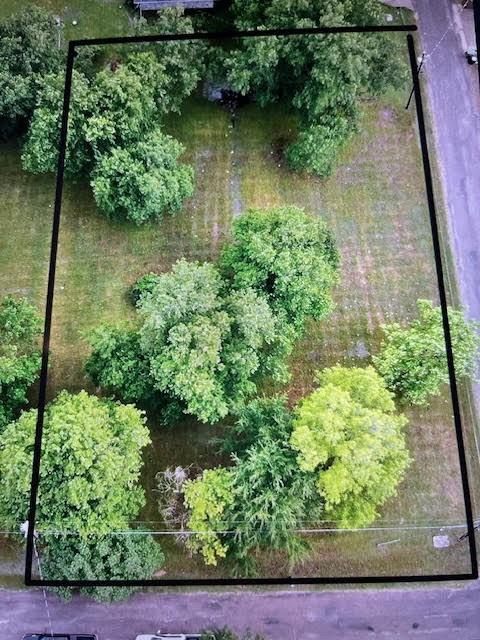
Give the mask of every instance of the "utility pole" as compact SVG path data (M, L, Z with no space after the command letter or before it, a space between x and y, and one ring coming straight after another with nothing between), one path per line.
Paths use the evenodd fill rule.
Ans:
M424 50L421 57L417 59L418 66L417 69L417 77L420 73L425 60L426 54ZM407 111L409 107L413 96L414 94L415 87L414 85L411 92L406 106L405 108Z

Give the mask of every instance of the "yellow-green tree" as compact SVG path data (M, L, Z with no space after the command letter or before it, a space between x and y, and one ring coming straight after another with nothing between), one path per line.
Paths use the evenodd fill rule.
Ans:
M298 453L298 463L301 469L317 473L317 490L324 502L325 516L342 527L360 527L368 525L376 518L378 508L390 497L394 495L409 463L409 459L403 431L407 421L405 417L396 413L392 394L388 391L383 380L371 366L364 369L337 366L325 370L318 375L319 388L300 402L295 414L291 444Z

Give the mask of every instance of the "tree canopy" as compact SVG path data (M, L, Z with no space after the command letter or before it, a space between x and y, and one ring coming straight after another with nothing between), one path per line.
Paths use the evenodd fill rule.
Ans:
M190 535L187 545L190 549L203 555L206 564L216 564L220 558L231 557L246 571L254 571L254 554L259 551L285 551L291 563L298 559L308 547L295 532L307 517L310 522L320 518L322 504L315 487L315 474L301 470L297 463L295 450L288 443L292 432L292 416L283 397L255 399L240 409L230 442L238 443L231 467L204 471L200 477L186 483L185 504L190 513L188 528L192 531L202 531L201 535Z
M138 224L159 218L165 212L179 211L184 199L193 194L193 168L177 162L184 149L180 143L162 132L161 123L166 113L179 107L180 102L186 96L170 95L177 81L183 84L184 94L193 90L193 79L189 84L186 77L172 79L169 75L180 62L160 60L152 50L131 52L121 63L106 67L89 77L80 71L73 70L65 171L68 178L90 173L95 198L100 211L112 218L131 221ZM23 151L22 160L25 170L36 173L54 171L57 165L63 95L62 77L52 74L45 77L44 85L38 96L36 108L32 118ZM186 76L195 72L185 70Z
M267 374L282 380L286 374L282 354L284 338L279 332L275 318L265 298L251 289L244 289L225 295L221 276L212 264L189 263L180 259L170 272L159 276L157 284L151 294L142 298L139 310L143 322L140 330L142 351L149 358L150 370L156 389L181 401L189 412L205 422L214 422L227 415L232 401L239 402L256 391L254 377Z
M163 67L166 82L163 100L163 107L166 112L180 112L183 101L193 93L205 72L205 57L207 48L205 42L201 40L174 40L172 41L161 41L145 44L144 49L153 51L159 64ZM150 24L143 19L136 23L136 30L139 35L161 34L187 34L195 32L192 19L184 14L183 7L172 7L159 11L155 21Z
M284 99L300 117L300 134L293 146L287 150L287 158L294 169L304 169L322 176L329 175L341 148L355 126L359 113L358 101L362 95L379 93L389 84L395 84L402 81L402 68L397 61L395 42L388 35L358 33L245 39L226 53L224 64L230 86L243 94L253 94L262 105ZM233 23L239 29L294 28L372 24L379 23L381 6L376 0L364 2L341 0L291 2L290 0L247 1L235 0L232 6Z
M74 531L84 538L91 534L100 534L126 527L144 504L144 494L138 483L142 459L142 450L150 441L143 414L132 405L123 405L88 395L84 390L75 395L62 391L57 398L45 408L41 470L36 519L38 531ZM31 410L22 414L18 420L8 425L0 437L0 518L14 528L27 519L30 491L32 455L37 416L37 410Z
M418 300L417 304L419 317L408 326L403 327L397 323L382 326L385 337L379 353L374 359L374 364L390 390L411 404L425 405L430 397L439 394L441 385L449 382L443 319L440 307L434 307L430 300ZM449 308L448 313L456 379L473 378L476 374L480 346L479 323L465 319L463 311Z
M124 148L113 147L111 151L103 155L96 165L91 182L95 199L100 210L111 218L130 221L139 224L161 218L162 214L175 212L181 209L184 200L193 194L193 168L178 162L178 158L184 152L184 147L176 140L156 129L136 143Z
M403 430L407 422L406 418L396 414L392 395L386 388L383 380L371 366L363 369L337 366L325 370L317 376L321 387L301 401L295 413L291 443L298 452L298 464L303 471L317 472L317 489L324 502L326 517L344 527L359 527L368 525L375 519L378 507L393 495L409 463Z
M284 317L297 329L301 329L308 316L320 321L332 310L331 290L338 278L339 257L334 237L321 218L310 215L296 206L285 206L265 210L251 209L233 222L233 242L226 245L220 260L220 268L235 288L250 287L267 298L275 314Z
M143 580L148 579L163 566L165 558L160 546L149 533L142 535L132 530L131 534L112 534L101 536L90 536L86 539L74 535L46 537L46 548L42 556L43 579L62 580ZM135 591L136 587L82 587L80 592L102 602L112 602L126 598ZM64 598L69 599L72 595L71 588L56 589Z
M24 170L35 173L55 172L57 168L60 139L61 109L63 101L64 81L63 76L56 74L46 75L41 88L38 92L35 111L29 127L22 152L22 162ZM85 131L88 120L94 108L94 101L89 80L81 73L73 69L72 84L69 118L65 172L68 177L78 176L84 171L88 171L91 167L93 156L92 150L85 137Z
M39 375L40 363L40 353L37 342L41 324L35 308L23 299L16 299L11 296L6 296L0 306L0 431L7 424L16 418L20 410L27 402L27 391Z
M43 77L50 73L61 75L62 63L62 54L56 46L57 36L53 14L39 7L31 5L22 9L0 24L0 131L6 131L15 125L17 121L27 119L33 111L38 90L41 86Z

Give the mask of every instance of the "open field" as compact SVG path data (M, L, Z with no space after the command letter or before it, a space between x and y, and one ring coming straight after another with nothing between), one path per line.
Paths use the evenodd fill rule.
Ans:
M29 3L46 9L59 16L64 24L62 31L62 38L69 39L84 37L103 37L128 35L134 12L127 11L124 0L33 0ZM0 22L18 12L20 8L17 0L3 0L0 4ZM73 25L74 20L77 24Z
M88 184L66 184L61 225L52 334L49 398L61 388L76 390L89 385L83 374L83 363L88 352L86 334L101 321L125 321L133 316L125 296L128 285L147 270L167 270L177 258L214 259L229 235L232 218L250 206L268 206L285 202L297 204L327 219L336 234L342 258L342 279L335 295L337 308L333 316L321 324L312 324L304 341L297 346L291 364L293 379L287 390L292 402L312 390L314 371L337 362L366 364L379 345L381 322L412 319L419 296L436 300L436 283L420 156L410 113L404 112L402 92L365 104L359 133L352 139L335 174L326 181L291 174L280 162L279 148L295 129L295 121L280 108L263 110L253 104L239 110L233 129L228 112L198 97L188 101L182 117L171 117L168 129L188 147L185 159L196 166L197 192L181 213L158 224L140 228L109 222L97 214ZM408 445L415 460L397 498L386 504L379 526L458 524L464 521L461 483L448 389L427 411L409 411ZM22 173L17 146L5 145L1 149L2 202L10 204L2 209L0 293L23 293L43 309L47 270L54 182L53 176L35 177ZM432 532L373 532L312 535L314 554L309 563L295 568L296 575L363 575L370 573L456 572L469 570L467 545L434 552L431 543ZM151 419L153 446L147 451L144 477L149 503L141 517L158 531L153 475L169 465L196 463L207 467L218 462L208 441L217 430L188 421L172 430L161 430ZM218 575L220 570L206 570L199 561L187 559L170 538L162 544L168 554L167 575ZM277 574L283 562L278 558L264 558L264 573ZM401 541L380 548L375 544L397 539Z

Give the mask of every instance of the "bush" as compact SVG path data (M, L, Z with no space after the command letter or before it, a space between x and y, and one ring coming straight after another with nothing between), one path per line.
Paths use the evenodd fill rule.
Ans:
M151 272L140 277L131 287L129 291L129 299L132 305L135 307L141 303L142 296L150 295L157 284L159 280L159 275Z
M193 168L178 162L178 158L184 151L183 145L157 130L138 142L125 148L115 148L101 157L94 169L91 182L96 202L100 210L109 217L118 220L125 220L139 224L160 219L166 213L171 214L181 209L184 200L193 194Z
M160 546L151 535L141 535L132 530L131 534L117 534L113 532L102 537L92 536L85 540L74 535L60 536L47 536L42 565L44 579L53 580L144 580L148 579L163 566L165 558ZM82 587L79 592L101 602L111 602L127 598L138 589L134 587ZM64 599L70 599L72 595L72 588L55 589Z

